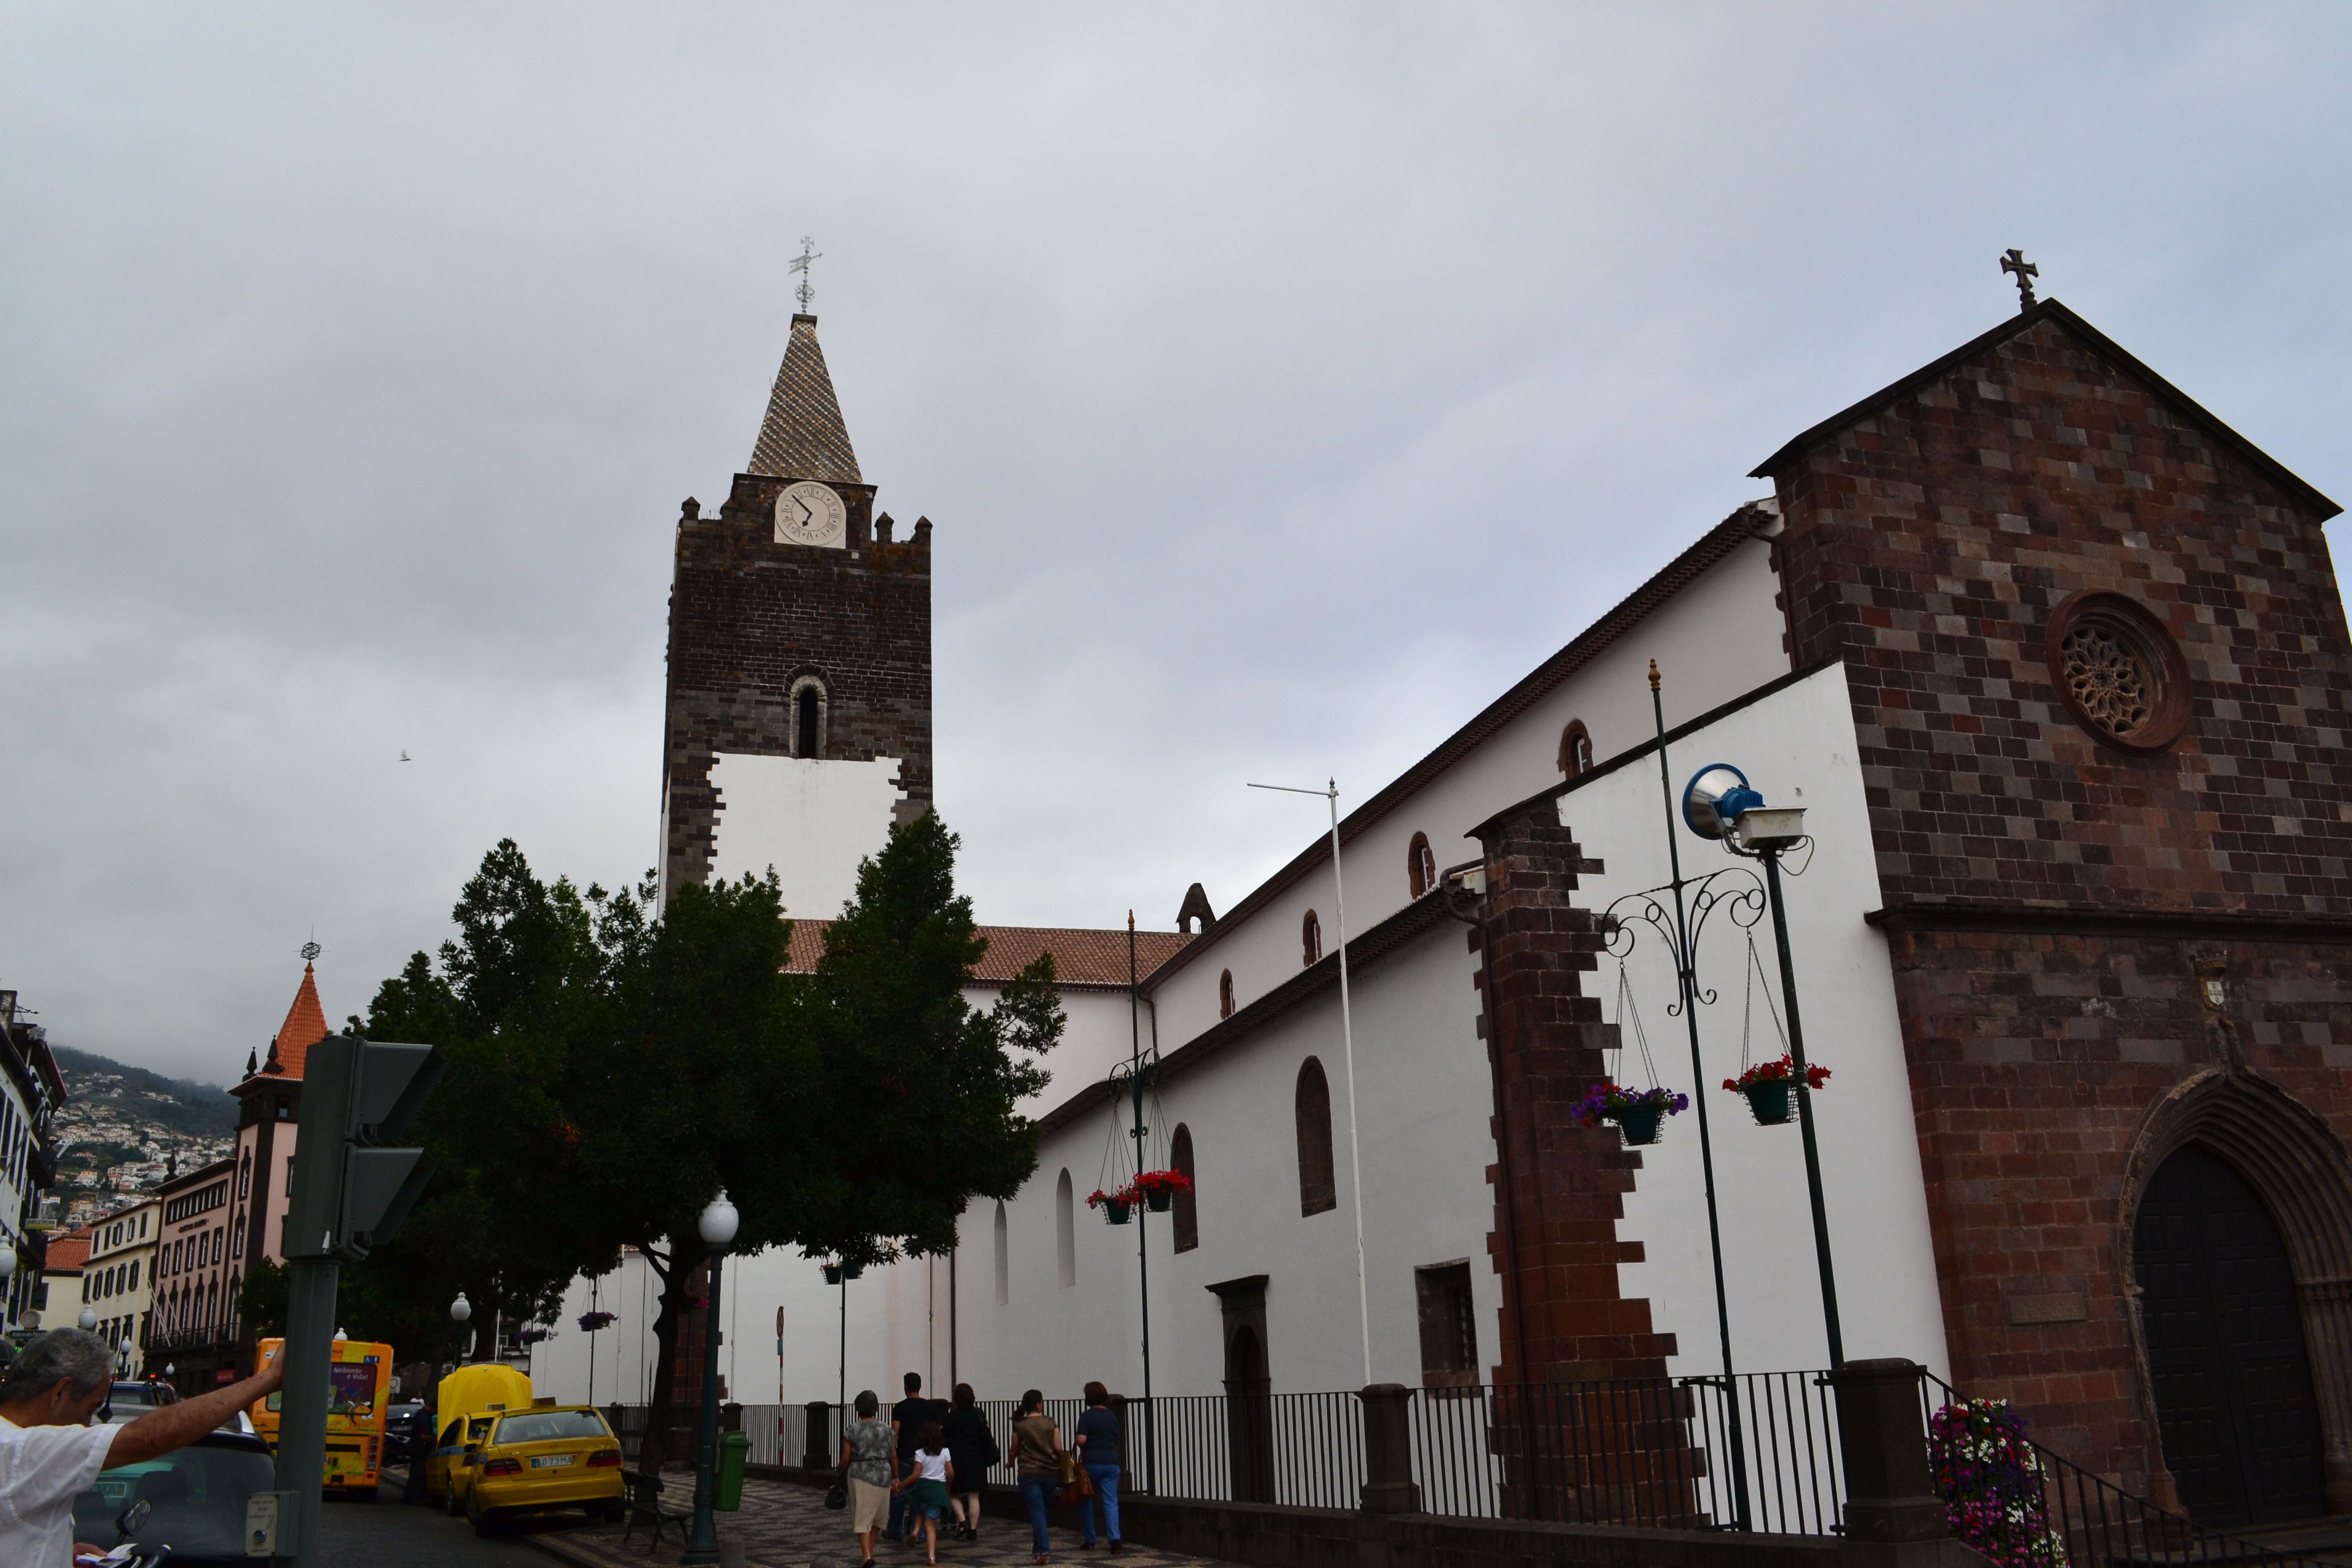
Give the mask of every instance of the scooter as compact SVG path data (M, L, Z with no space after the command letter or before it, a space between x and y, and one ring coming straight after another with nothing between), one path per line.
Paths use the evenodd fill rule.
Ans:
M154 1507L150 1500L137 1499L128 1505L115 1520L119 1544L104 1556L77 1556L74 1568L161 1568L173 1552L170 1544L162 1544L151 1550L142 1551L131 1541L147 1523Z

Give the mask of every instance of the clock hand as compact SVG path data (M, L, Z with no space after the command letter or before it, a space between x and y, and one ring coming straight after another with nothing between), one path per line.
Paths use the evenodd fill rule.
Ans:
M804 500L795 497L794 503L800 510L800 523L804 528L812 521L814 514Z

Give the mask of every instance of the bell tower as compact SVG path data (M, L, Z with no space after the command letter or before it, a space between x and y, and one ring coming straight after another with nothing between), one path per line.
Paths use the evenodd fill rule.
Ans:
M932 805L929 521L919 519L902 541L860 471L816 333L816 317L798 314L751 458L714 517L689 498L677 524L667 646L660 873L662 898L688 884L778 871L788 911L798 917L831 919L853 890L858 860L882 847L892 822L916 817Z

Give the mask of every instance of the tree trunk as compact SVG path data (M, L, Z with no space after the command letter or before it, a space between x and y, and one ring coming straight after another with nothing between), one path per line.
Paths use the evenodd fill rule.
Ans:
M685 1284L675 1269L674 1261L646 1247L643 1256L663 1283L654 1326L656 1351L646 1424L639 1449L639 1468L648 1473L657 1473L667 1459L679 1326L685 1304L679 1297Z

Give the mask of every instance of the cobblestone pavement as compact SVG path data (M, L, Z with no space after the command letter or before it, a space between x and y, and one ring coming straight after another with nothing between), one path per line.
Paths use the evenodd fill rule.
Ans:
M740 1510L718 1515L719 1539L743 1542L747 1568L858 1568L861 1559L856 1542L846 1528L847 1513L824 1509L821 1490L793 1483L750 1478L745 1481ZM590 1523L581 1515L566 1513L521 1521L504 1535L580 1568L664 1568L680 1562L682 1538L677 1525L664 1527L660 1547L648 1554L649 1527L639 1523L624 1548L622 1526ZM942 1539L939 1556L943 1568L1025 1568L1031 1557L1028 1521L1014 1508L985 1515L976 1543ZM1076 1530L1055 1529L1053 1553L1057 1564L1116 1563L1141 1568L1226 1568L1209 1560L1130 1543L1116 1560L1102 1550L1082 1552ZM877 1540L877 1568L920 1568L925 1561L921 1547ZM461 1520L436 1517L431 1520L452 1537L472 1540L471 1529ZM680 1477L668 1490L690 1497L690 1477ZM386 1508L398 1491L388 1484Z

